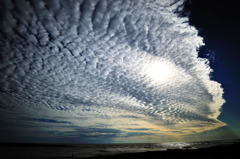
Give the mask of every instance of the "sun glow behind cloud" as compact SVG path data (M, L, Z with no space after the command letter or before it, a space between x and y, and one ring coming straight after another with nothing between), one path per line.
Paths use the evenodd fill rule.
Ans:
M34 124L42 126L37 130L43 134L52 136L54 131L60 138L69 137L78 137L93 139L96 134L111 138L131 137L136 138L136 136L155 138L161 136L177 136L214 129L226 125L217 119L220 113L220 109L224 102L222 97L223 91L220 84L210 79L209 75L212 71L207 60L198 57L197 49L204 44L196 29L187 23L188 19L177 15L175 11L181 9L182 1L169 0L163 1L131 0L127 1L111 0L56 1L40 1L23 1L20 5L9 2L4 3L6 11L3 16L3 24L1 28L1 46L4 46L1 55L2 59L0 74L1 93L0 98L0 114L9 122L14 122L20 119L35 133ZM17 7L15 11L10 10ZM10 118L7 114L12 114ZM111 131L117 135L112 135Z
M171 70L170 66L165 63L161 62L163 63L153 63L149 65L151 66L148 66L147 71L147 75L151 78L156 82L164 83L166 81L170 78L171 78L171 74L172 70Z

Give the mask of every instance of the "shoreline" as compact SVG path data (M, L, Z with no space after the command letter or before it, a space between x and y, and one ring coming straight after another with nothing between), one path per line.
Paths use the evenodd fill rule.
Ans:
M182 158L186 159L191 158L204 158L227 157L231 157L238 156L240 149L240 140L226 140L224 141L216 141L194 142L182 143L176 142L161 144L123 144L31 144L17 143L13 144L9 143L0 143L0 148L1 152L0 156L4 159L6 158L23 159L33 158L40 159L65 159L69 158L82 159L161 159Z

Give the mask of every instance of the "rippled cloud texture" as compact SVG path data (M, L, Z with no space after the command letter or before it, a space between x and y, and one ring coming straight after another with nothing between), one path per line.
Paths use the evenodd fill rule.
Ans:
M104 137L108 138L135 137L153 137L168 135L188 134L192 132L200 132L217 128L226 125L217 119L220 114L219 110L225 101L222 97L223 91L220 84L210 79L211 68L207 59L199 58L197 49L204 44L196 29L188 24L188 18L181 17L177 14L180 10L184 1L166 0L77 0L66 1L54 0L21 0L11 1L5 0L1 2L0 53L1 57L0 70L0 111L2 115L2 121L18 124L22 123L21 129L27 128L31 132L42 136L88 138Z

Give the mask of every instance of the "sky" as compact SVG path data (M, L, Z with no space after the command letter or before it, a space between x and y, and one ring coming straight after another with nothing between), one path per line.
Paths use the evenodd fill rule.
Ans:
M200 57L208 58L210 61L210 66L214 71L211 76L213 80L215 80L222 84L224 91L223 97L226 101L222 108L222 112L218 119L228 124L225 128L229 132L221 132L224 137L228 137L231 131L233 138L239 138L240 132L240 123L239 125L240 117L240 103L238 99L240 85L238 81L240 80L239 61L240 55L238 50L239 44L238 38L240 34L238 21L240 18L239 14L237 10L237 1L235 0L229 1L223 0L216 2L210 2L206 0L201 1L193 0L185 2L185 15L188 15L190 19L189 20L191 25L195 26L199 30L199 35L204 38L205 47L202 47L199 52Z
M235 139L239 138L240 128L239 123L240 119L239 115L240 111L238 97L239 79L237 38L239 34L237 20L237 13L236 4L223 1L217 3L204 1L162 0L73 0L69 1L53 0L43 0L33 1L17 0L13 1L3 0L0 4L1 25L0 32L0 142L59 143L114 143L139 142L143 143L160 142Z

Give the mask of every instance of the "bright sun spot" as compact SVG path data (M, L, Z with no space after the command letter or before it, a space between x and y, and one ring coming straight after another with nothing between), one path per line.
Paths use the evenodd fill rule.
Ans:
M147 71L147 73L149 76L151 78L156 81L162 81L168 78L168 77L171 73L171 71L168 65L164 63L155 63L151 65Z
M155 83L166 83L168 81L172 80L172 78L174 70L172 66L167 62L159 61L154 61L149 64L145 65L144 72L144 74L148 77Z

